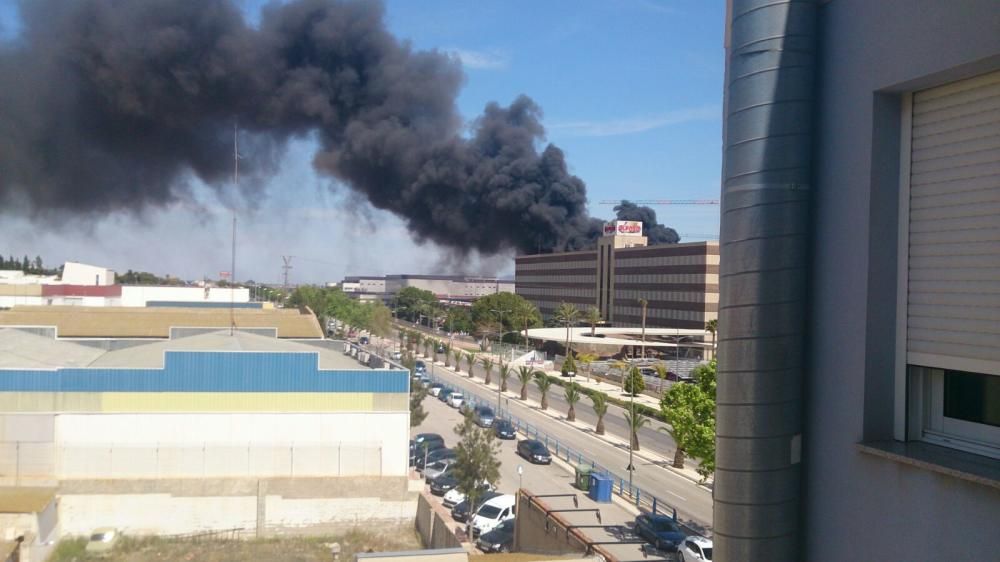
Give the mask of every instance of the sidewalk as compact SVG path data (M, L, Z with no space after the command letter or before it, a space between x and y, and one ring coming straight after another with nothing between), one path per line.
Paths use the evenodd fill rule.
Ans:
M510 387L514 386L508 380L508 391L504 394L507 398L511 398L552 419L573 427L586 434L618 448L627 450L629 446L629 439L608 433L597 435L589 424L577 421L569 422L566 418L565 414L552 409L542 410L538 402L530 398L525 401L520 401L520 393L513 391ZM710 490L712 488L704 484L700 475L694 470L690 468L677 469L671 466L673 459L664 457L657 453L641 450L633 451L637 457L667 470ZM468 381L474 383L493 394L496 390L486 386L480 376L482 372L481 365L475 372L476 376L470 378L467 371L456 373L452 367L444 367L443 361L435 361L434 365ZM590 388L611 394L616 392L621 393L620 386L594 381L579 380L579 377L574 377L577 383ZM652 402L650 406L658 409L660 404L650 397L641 395L635 397L637 404L644 398ZM560 373L546 372L552 376L558 377Z

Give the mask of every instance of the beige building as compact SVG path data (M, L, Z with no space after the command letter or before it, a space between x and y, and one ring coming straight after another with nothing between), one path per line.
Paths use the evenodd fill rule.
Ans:
M537 306L544 317L548 319L561 302L573 304L583 311L592 306L599 309L605 321L616 326L640 326L642 317L640 298L647 301L647 326L694 329L704 328L706 322L718 317L719 247L717 242L698 242L647 247L645 237L631 233L622 234L619 229L606 228L607 234L600 239L596 250L520 256L516 258L515 274L516 292Z

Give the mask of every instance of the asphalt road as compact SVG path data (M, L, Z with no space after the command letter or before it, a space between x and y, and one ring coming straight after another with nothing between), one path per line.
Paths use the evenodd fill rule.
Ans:
M601 523L609 528L589 528L584 531L587 535L600 542L621 539L632 541L636 540L629 527L635 515L617 503L595 503L573 486L573 474L559 464L545 465L533 465L516 454L516 440L502 440L500 456L501 463L498 490L503 493L514 494L520 486L536 494L559 494L576 493L580 508L598 508L601 513ZM428 396L424 403L424 408L429 415L420 426L411 429L411 436L423 432L437 433L443 436L447 446L453 447L459 439L453 428L462 422L460 413L432 396ZM603 545L622 560L644 560L640 546L635 544ZM571 524L588 525L597 525L596 517L591 513L570 513L564 515ZM550 498L546 501L553 507L573 507L571 498ZM650 552L647 559L651 561L662 559ZM523 468L522 474L518 475L518 466ZM568 505L554 505L560 501Z
M634 461L636 468L633 478L634 485L647 492L657 496L660 500L677 509L679 519L689 526L706 534L710 534L712 519L712 497L709 491L691 481L655 464L636 457ZM598 463L624 475L628 459L627 447L615 446L566 423L547 416L515 399L504 400L504 408L523 420L539 427L553 438L577 451L583 451ZM431 374L466 393L474 394L484 401L496 401L496 391L489 392L478 382L471 381L466 374L457 375L436 365ZM551 393L550 408L556 407L555 393ZM666 434L657 432L652 438L666 439ZM580 415L585 408L578 404L577 409ZM510 389L520 388L516 382ZM610 431L610 419L606 418L606 422Z

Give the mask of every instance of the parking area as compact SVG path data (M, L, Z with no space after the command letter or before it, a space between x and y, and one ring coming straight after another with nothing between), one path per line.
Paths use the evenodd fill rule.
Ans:
M620 502L598 503L590 499L585 492L578 490L574 485L575 477L571 466L556 458L550 465L533 464L517 454L517 444L525 437L519 434L515 440L500 440L500 480L497 484L497 492L504 494L514 494L522 487L537 495L562 494L576 494L579 509L595 508L600 510L601 522L597 521L592 513L575 515L581 519L580 524L595 525L583 531L596 542L605 543L617 540L628 542L637 540L632 531L632 524L638 512L633 509L626 509ZM424 400L424 410L429 414L422 424L411 429L411 436L423 433L435 433L442 436L447 447L453 447L459 438L453 429L462 422L462 413L431 395ZM666 556L650 550L644 554L639 544L621 544L612 547L616 556L620 555L620 560L671 560ZM464 533L464 523L452 521L454 528ZM565 497L552 501L567 501ZM441 496L436 496L437 501L442 501Z

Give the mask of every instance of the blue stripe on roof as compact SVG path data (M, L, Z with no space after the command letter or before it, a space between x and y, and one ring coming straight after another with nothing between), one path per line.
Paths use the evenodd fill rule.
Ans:
M318 354L270 352L260 353L167 351L164 369L64 368L52 371L26 370L0 370L0 391L51 392L354 392L399 393L408 392L408 373L404 371L358 370L318 370Z

